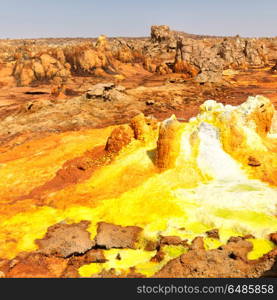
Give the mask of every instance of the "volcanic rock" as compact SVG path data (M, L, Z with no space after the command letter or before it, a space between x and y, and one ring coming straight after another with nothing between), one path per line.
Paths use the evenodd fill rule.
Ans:
M131 128L134 130L134 135L136 139L144 142L152 139L156 129L157 129L157 121L155 118L151 117L145 117L143 113L139 114L133 118L132 119L130 123Z
M205 251L200 244L200 248L195 247L179 257L168 262L161 270L156 273L153 277L169 278L170 277L194 277L199 278L204 277L221 278L228 277L226 278L235 277L260 277L265 271L270 269L274 263L274 257L269 259L265 257L259 260L253 262L247 261L247 254L252 248L252 244L249 242L244 240L240 240L236 242L230 242L226 245L216 249Z
M62 224L62 223L54 225L48 228L48 230L44 238L36 241L39 248L38 252L46 255L55 255L61 257L67 257L74 254L82 254L92 248L95 244L90 238L90 233L86 230L89 224L90 223L86 221L81 221L83 222L72 224Z
M142 230L142 228L135 226L128 226L124 227L119 225L109 224L111 223L99 222L97 229L97 234L95 240L97 245L108 249L113 248L128 248L135 249L135 245L138 240L140 234Z
M113 83L100 83L91 87L86 93L86 99L102 99L105 101L125 101L129 100L130 96L129 96L124 93L125 89L123 86L117 86Z
M219 233L218 229L214 229L210 230L206 232L207 236L211 238L217 239L221 238L219 237Z
M56 78L60 78L65 82L70 75L70 65L66 63L60 61L52 56L48 54L44 53L39 56L33 57L28 57L27 59L23 59L17 60L13 72L13 74L16 79L19 86L25 86L30 85L33 81L51 80Z
M152 257L150 261L153 262L159 263L160 262L164 259L165 255L165 254L162 250L158 250L160 251L157 251L156 255Z
M115 128L112 132L107 141L105 149L110 152L115 153L119 152L122 148L129 144L134 137L134 132L130 126L128 125L122 125L120 126Z
M178 245L182 244L182 239L180 237L176 236L161 236L160 243L162 245Z
M181 148L181 133L182 135L181 125L174 116L166 120L161 123L159 131L159 135L157 143L157 148L156 163L157 167L163 170L170 168L176 167L176 160L180 152Z
M190 246L189 244L189 249L192 250L202 249L203 250L205 249L204 244L204 242L203 237L197 237L195 238L194 238L191 244Z
M171 34L169 26L165 25L155 25L151 26L151 40L154 42L160 42L165 41L170 39Z
M155 241L151 241L151 239L149 242L148 240L144 249L147 251L152 251L156 250L159 246L159 243Z

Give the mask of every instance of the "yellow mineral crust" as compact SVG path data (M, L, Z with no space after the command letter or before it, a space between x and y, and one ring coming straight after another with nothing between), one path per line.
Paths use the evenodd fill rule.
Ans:
M124 226L139 226L143 228L141 239L136 249L112 249L104 251L109 261L103 264L84 265L79 271L81 277L99 273L104 269L115 268L119 274L132 267L146 276L151 276L162 267L164 262L185 252L184 248L167 248L166 260L159 264L149 261L155 253L143 250L147 241L157 241L160 235L167 236L178 236L191 242L196 236L203 236L206 249L213 249L225 243L232 236L251 234L256 238L249 240L255 245L249 256L250 260L259 257L276 246L268 241L269 233L277 231L276 209L277 203L277 158L276 137L270 130L273 108L269 100L261 96L249 98L244 104L234 107L207 100L201 108L200 114L186 123L179 123L174 117L159 124L159 132L140 116L130 125L135 131L133 137L127 141L110 163L95 169L89 177L82 181L44 192L43 197L36 196L26 197L33 189L43 185L53 178L64 163L80 156L99 145L105 146L109 136L114 128L96 129L63 133L32 141L0 154L1 197L0 208L0 258L12 258L22 251L31 251L37 249L34 240L43 238L48 227L61 221L72 223L84 220L91 221L88 229L93 239L96 234L97 223L102 221ZM207 238L205 232L214 228L219 228L219 240ZM115 256L119 251L122 259L116 261Z

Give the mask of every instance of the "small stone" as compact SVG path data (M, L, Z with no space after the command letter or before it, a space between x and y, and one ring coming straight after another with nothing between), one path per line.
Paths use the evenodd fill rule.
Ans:
M155 104L155 101L153 100L147 100L146 103L146 105L150 106Z
M182 244L182 239L180 237L176 236L162 236L160 242L161 245L178 245Z
M206 232L207 236L211 238L217 239L221 238L219 237L219 233L218 229L214 229L210 230Z
M156 255L152 257L150 261L153 262L157 262L157 263L161 262L164 258L165 257L165 253L161 250L159 250L156 254Z
M248 161L248 165L253 167L257 167L261 165L261 164L255 157L251 156L249 156Z

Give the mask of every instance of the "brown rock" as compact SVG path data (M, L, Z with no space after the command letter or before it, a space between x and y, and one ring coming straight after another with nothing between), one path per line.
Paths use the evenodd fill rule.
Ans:
M182 241L180 237L176 236L162 236L160 240L160 244L163 245L178 245L182 244Z
M141 113L133 118L131 121L130 126L133 128L134 132L135 138L142 141L146 141L149 137L151 134L151 128L147 123L147 122L146 118L143 113Z
M151 40L154 42L160 42L168 40L170 37L170 30L169 26L165 25L155 25L151 26Z
M157 263L161 262L164 258L165 257L165 253L161 250L159 250L156 254L156 255L152 257L150 261L153 262L157 262Z
M253 239L256 237L251 234L248 234L244 236L243 235L243 239L246 239L244 240L249 239Z
M255 157L251 156L249 156L248 161L248 165L251 166L256 167L261 165L261 164Z
M80 278L80 276L78 270L75 266L71 265L69 265L64 271L62 275L61 274L61 278Z
M269 270L274 265L274 258L273 253L271 256L267 256L255 261L247 261L247 254L252 248L252 244L244 240L239 240L235 242L231 242L224 246L222 246L217 249L207 251L201 248L203 247L193 249L184 254L179 257L168 262L161 270L156 273L153 277L169 278L174 277L184 277L205 278L209 277L213 278L250 277L259 277L263 275L265 271Z
M6 273L6 278L43 278L60 277L65 269L67 265L67 260L62 258L54 257L48 257L43 255L39 253L27 253L24 257L18 258L18 263L14 266Z
M228 243L232 242L236 242L235 243L240 241L243 240L252 238L256 238L252 235L250 234L248 234L244 236L235 236L231 237L228 239Z
M276 63L271 69L271 71L275 73L276 71L277 73L277 61Z
M195 250L199 249L203 250L205 249L204 244L203 237L196 237L192 242L190 246L189 244L189 250Z
M106 261L106 259L104 255L104 252L100 249L92 249L85 253L84 258L85 263L94 263L92 262L98 263L102 263Z
M144 249L147 251L152 251L156 250L158 246L159 246L157 242L153 241L148 241Z
M270 236L270 240L276 244L277 244L277 232L273 233L271 233Z
M78 268L85 264L96 263L102 263L106 261L103 250L101 249L92 249L88 251L83 255L76 255L71 256L68 262L68 266L73 266L76 268Z
M122 125L120 126L115 128L112 132L107 141L105 149L110 152L115 153L119 152L122 148L129 144L134 137L134 133L132 129L129 125Z
M140 227L134 226L128 226L124 227L119 225L110 224L110 223L102 222L98 223L97 234L95 239L98 246L105 247L108 249L113 248L128 248L135 249L135 244L138 240L140 234L142 230Z
M221 238L219 237L219 233L218 229L214 229L210 230L206 232L207 236L211 238L217 239Z
M92 248L96 244L90 238L90 233L86 229L89 223L88 221L84 221L74 224L57 224L49 227L45 237L40 240L36 240L36 242L39 247L39 252L48 255L55 255L61 257L67 257L73 254L81 254Z

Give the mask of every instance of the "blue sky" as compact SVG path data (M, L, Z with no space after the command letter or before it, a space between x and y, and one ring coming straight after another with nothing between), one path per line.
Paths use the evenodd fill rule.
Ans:
M105 0L98 1L92 0L0 0L0 38L26 38L49 37L95 37L103 33L109 36L149 36L150 26L154 24L167 24L173 29L193 33L219 35L232 35L239 34L243 36L277 36L277 0L177 0Z

